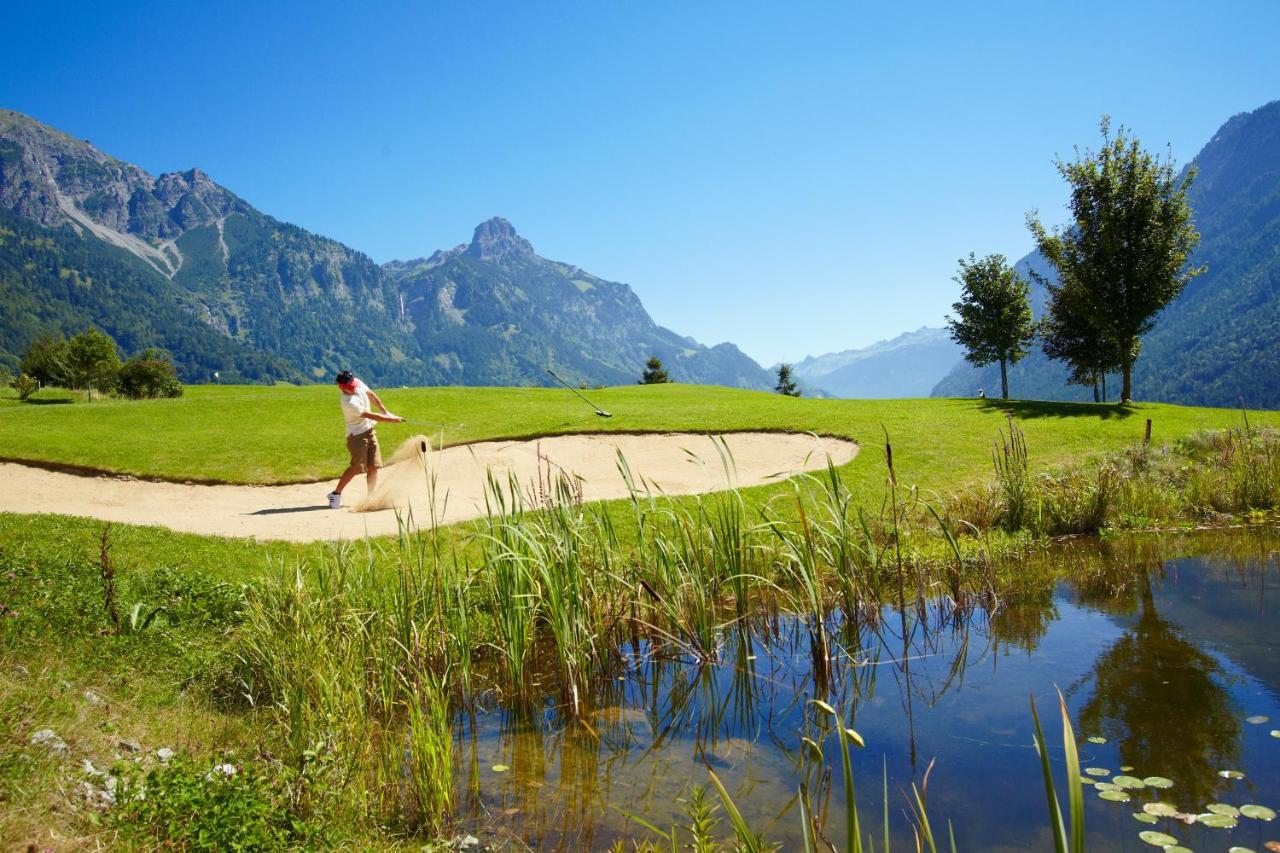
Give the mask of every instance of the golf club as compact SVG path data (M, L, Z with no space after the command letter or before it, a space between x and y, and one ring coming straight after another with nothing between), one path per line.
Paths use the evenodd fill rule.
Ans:
M597 415L603 417L612 417L612 414L597 407L580 392L548 368L547 373L575 394L594 409Z

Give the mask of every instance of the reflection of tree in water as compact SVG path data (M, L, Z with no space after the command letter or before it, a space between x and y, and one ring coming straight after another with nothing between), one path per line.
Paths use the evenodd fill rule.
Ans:
M1187 641L1179 630L1157 614L1149 574L1144 571L1136 578L1141 609L1136 623L1094 662L1095 690L1080 712L1079 723L1082 732L1101 732L1119 743L1120 764L1133 766L1136 776L1162 775L1175 781L1176 801L1191 806L1211 802L1218 780L1216 770L1232 766L1239 760L1241 731L1238 712L1221 681L1223 674L1217 661ZM1103 609L1132 612L1131 599Z
M1046 596L1043 600L1029 600L1002 607L991 615L989 625L993 651L998 652L1002 646L1013 646L1023 650L1029 654L1035 650L1048 631L1051 624L1059 618L1058 610L1051 597Z

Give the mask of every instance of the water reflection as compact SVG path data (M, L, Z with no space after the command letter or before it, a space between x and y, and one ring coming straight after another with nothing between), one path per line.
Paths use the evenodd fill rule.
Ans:
M619 838L652 837L633 817L663 828L684 822L682 801L715 770L752 826L788 849L800 843L797 786L804 785L816 812L835 827L844 818L834 738L822 738L827 722L806 703L818 697L840 709L869 745L855 757L862 816L879 835L882 773L887 774L894 843L913 846L902 793L937 759L929 784L929 807L936 820L953 822L960 849L1024 850L1044 847L1045 805L1030 737L1029 694L1048 697L1056 684L1065 688L1078 735L1104 734L1107 745L1082 744L1082 757L1091 765L1169 777L1176 785L1162 796L1195 811L1218 799L1276 805L1280 800L1280 742L1242 718L1259 712L1280 720L1280 679L1266 606L1267 575L1277 573L1273 535L1070 544L1046 556L1062 568L1063 582L1055 593L991 611L942 604L865 610L849 620L832 613L825 624L836 648L827 691L814 690L809 627L801 620L770 613L725 630L720 665L700 664L638 637L617 652L617 672L593 697L594 712L573 723L558 713L553 690L542 705L519 712L494 703L459 721L466 827L486 841L507 835L538 849L600 849ZM1129 817L1134 805L1106 803L1087 795L1091 850L1129 849L1140 826ZM1233 832L1214 830L1213 846L1261 846L1249 822ZM826 746L825 764L812 763L801 743L804 735ZM1246 771L1247 781L1233 784L1215 774L1226 767ZM1184 830L1184 842L1208 830Z

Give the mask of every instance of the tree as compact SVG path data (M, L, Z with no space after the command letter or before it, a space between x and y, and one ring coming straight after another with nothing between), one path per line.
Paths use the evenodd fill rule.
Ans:
M121 393L131 398L136 399L165 397L169 398L181 396L184 390L178 379L176 369L166 352L153 348L148 348L125 362L120 368L118 378L118 386Z
M780 394L792 397L797 397L801 396L801 392L793 378L793 369L791 364L784 363L779 365L777 372L777 382L775 388L776 392Z
M85 331L67 341L66 360L74 387L88 389L90 401L94 386L105 392L114 387L121 365L115 342L110 336L90 326Z
M11 379L9 384L13 387L17 394L20 401L27 401L35 391L39 389L40 385L38 380L28 375L23 374Z
M28 375L44 385L66 386L71 384L71 377L67 359L67 341L59 334L46 333L38 336L29 344L22 357L19 370L20 375Z
M1002 396L1006 400L1009 396L1007 366L1020 360L1026 353L1035 330L1029 299L1029 283L1010 267L1002 254L992 254L978 260L971 252L968 259L959 259L959 274L952 279L962 286L962 298L952 306L957 316L947 320L952 338L966 350L966 360L978 367L998 361L1000 365Z
M660 384L669 383L670 381L667 371L663 367L661 360L657 356L652 356L647 360L645 369L642 374L641 380L641 384Z
M1193 168L1178 176L1170 153L1161 159L1150 154L1122 127L1113 138L1107 116L1099 123L1104 145L1099 152L1078 153L1074 163L1058 162L1057 169L1071 187L1070 224L1050 232L1031 213L1027 223L1041 252L1057 271L1060 285L1071 292L1074 306L1118 354L1122 378L1121 402L1132 400L1131 374L1141 335L1153 328L1155 315L1181 293L1189 280L1206 269L1187 267L1187 259L1199 240L1186 196L1195 174Z
M1070 368L1069 383L1094 387L1094 402L1099 402L1099 384L1101 384L1101 401L1106 400L1106 374L1120 369L1121 358L1118 349L1088 319L1081 310L1074 306L1073 294L1061 286L1042 280L1049 292L1047 311L1039 326L1042 350L1049 358L1067 363Z

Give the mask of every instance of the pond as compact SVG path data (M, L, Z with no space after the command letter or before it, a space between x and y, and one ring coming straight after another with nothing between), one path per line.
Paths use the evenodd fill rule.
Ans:
M687 802L714 771L751 827L785 849L801 848L798 787L804 785L829 838L843 847L844 797L839 747L828 717L807 701L818 697L841 711L867 745L854 751L854 778L864 835L873 832L880 847L887 784L889 826L895 849L915 849L909 803L912 784L926 789L927 811L943 848L949 822L960 850L1052 850L1043 780L1033 741L1029 698L1035 695L1064 807L1066 782L1057 692L1062 690L1079 746L1081 765L1103 783L1117 776L1168 779L1172 786L1122 789L1129 801L1105 801L1094 786L1083 788L1089 850L1143 850L1139 831L1163 831L1191 850L1255 849L1280 836L1280 823L1231 814L1246 803L1280 810L1280 614L1280 535L1256 531L1064 543L1043 554L1060 574L1056 588L1035 600L959 610L944 602L871 610L855 619L833 614L827 624L840 647L828 690L815 695L808 629L795 617L773 614L723 630L721 663L703 666L639 640L620 650L617 678L583 723L566 721L552 700L521 712L493 703L459 719L456 755L462 824L485 843L519 842L540 849L602 849L619 839L660 839L636 818L664 830L687 823ZM1192 815L1226 811L1234 828L1216 828L1165 816L1144 824L1133 815L1158 800ZM822 745L824 761L815 761L802 737ZM719 834L732 832L722 808Z

